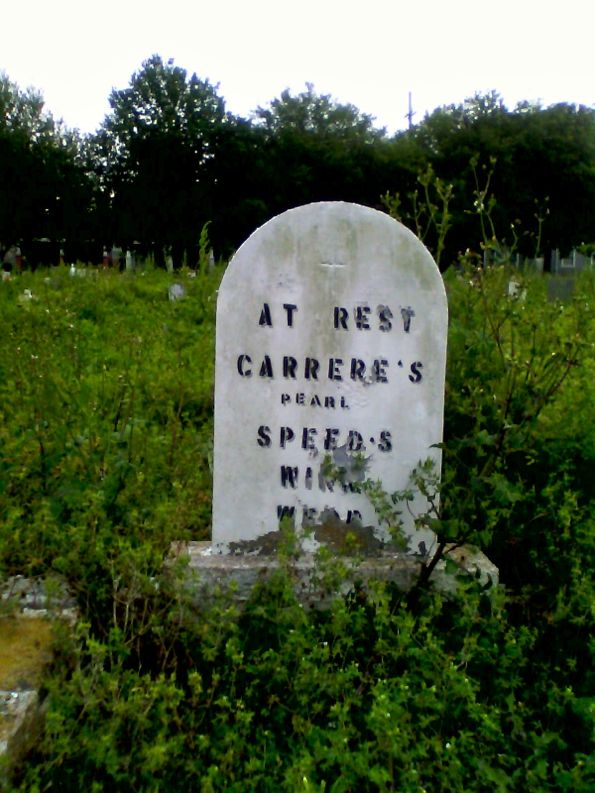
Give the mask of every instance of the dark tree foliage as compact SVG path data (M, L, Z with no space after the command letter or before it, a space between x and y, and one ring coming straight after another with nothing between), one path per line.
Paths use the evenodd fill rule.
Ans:
M509 112L496 92L483 96L477 95L463 104L443 107L426 116L422 123L405 135L412 138L422 161L430 163L437 175L454 185L453 225L449 240L450 261L469 246L478 248L481 241L477 214L472 210L477 197L473 161L480 186L485 186L486 170L493 167L490 195L494 197L493 219L499 239L511 247L514 243L523 255L534 255L539 214L544 218L540 251L555 247L565 251L595 238L593 207L595 203L595 110L563 104L545 108L523 102Z
M305 91L294 97L287 89L266 108L259 107L255 112L255 128L261 135L268 165L265 188L271 216L294 206L314 201L341 200L377 206L388 179L401 184L403 173L408 171L408 164L390 159L391 145L383 130L375 127L371 116L360 112L354 105L337 103L330 95L318 95L311 84L307 84Z
M154 55L143 63L141 70L133 75L129 88L113 91L110 97L111 113L107 116L94 141L94 159L104 193L110 200L112 241L128 244L135 240L159 252L165 245L173 247L175 259L185 249L190 249L197 243L201 227L215 215L212 198L222 130L229 121L222 98L208 81L199 80L194 73L189 79L185 70Z
M89 213L91 202L90 183L79 155L80 140L77 134L66 129L46 112L41 94L32 89L22 90L5 75L0 73L0 247L19 243L31 264L36 265L34 239L45 238L55 241L67 239L73 247L79 246L90 234Z
M220 252L228 255L257 227L273 216L289 208L314 201L343 200L377 206L388 181L408 187L416 178L408 163L393 157L394 145L381 130L374 128L372 117L361 113L352 105L339 104L328 95L317 95L309 84L307 90L296 96L285 91L266 108L257 108L253 120L231 119L221 128L219 153L215 165L216 176L213 195L214 207L212 234Z
M503 197L503 203L510 201L511 210L528 211L532 201L549 198L549 214L544 230L544 243L546 247L557 247L564 251L584 242L592 242L595 238L594 220L595 196L595 112L587 107L559 104L545 109L527 108L515 113L514 164L508 191Z
M357 142L364 143L374 143L384 138L386 130L375 128L373 117L358 110L354 105L337 103L329 94L321 95L316 93L312 84L307 82L305 91L293 97L287 88L280 97L272 100L268 108L258 107L254 114L257 121L273 136L279 135L291 131L295 133L309 133L335 142L341 140L347 143Z
M269 219L275 212L270 186L273 178L275 165L269 155L263 132L244 119L231 119L220 131L220 154L215 164L215 182L212 197L214 210L209 235L218 254L225 257L230 256L253 231Z
M447 267L469 248L479 254L487 239L478 210L478 191L484 190L490 213L490 231L504 248L528 256L568 249L595 241L595 109L562 104L546 108L523 102L510 111L496 92L475 96L460 104L437 108L413 128L389 138L371 116L314 89L310 83L296 96L287 90L245 120L228 113L216 87L155 54L133 75L127 88L111 92L111 110L96 134L83 140L54 121L43 109L43 99L32 89L22 92L3 75L0 82L0 245L43 237L58 241L72 257L98 261L102 247L133 245L160 258L169 248L176 264L197 262L200 231L209 222L209 236L218 256L228 257L257 226L286 209L313 201L346 200L382 209L384 194L399 195L403 219L415 229L413 194L424 200L418 176L429 171L452 189L440 267ZM426 241L431 249L437 232L434 227Z

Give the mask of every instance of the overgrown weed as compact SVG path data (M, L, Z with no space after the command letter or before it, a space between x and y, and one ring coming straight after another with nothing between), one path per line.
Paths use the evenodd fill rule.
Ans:
M287 570L257 589L242 612L225 591L210 605L198 603L184 585L184 569L161 568L171 541L206 537L209 524L214 300L218 273L188 280L188 299L169 304L166 273L72 280L65 274L25 276L34 298L19 304L22 281L2 285L1 389L0 568L4 574L62 572L77 595L83 618L75 636L62 636L57 663L48 676L44 737L11 781L12 790L34 790L375 791L588 791L593 783L593 562L594 524L591 477L594 459L592 275L586 274L570 304L547 304L543 280L520 274L525 296L508 297L509 268L482 271L466 266L446 276L451 318L447 383L443 481L433 525L441 542L474 542L498 564L504 588L489 592L473 577L462 580L460 597L447 600L426 586L412 599L382 583L335 598L326 610L308 610L296 598L291 572L292 550L287 548ZM342 582L333 560L319 571L330 591Z

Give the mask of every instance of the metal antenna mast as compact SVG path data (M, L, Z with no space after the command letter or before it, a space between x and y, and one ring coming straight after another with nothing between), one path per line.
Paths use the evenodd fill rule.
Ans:
M408 112L405 117L408 119L408 124L410 130L413 124L412 121L415 114L412 108L412 94L409 90L408 97Z

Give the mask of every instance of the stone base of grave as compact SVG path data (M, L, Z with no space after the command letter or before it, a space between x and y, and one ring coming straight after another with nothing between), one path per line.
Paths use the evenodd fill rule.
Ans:
M215 554L210 542L176 543L172 548L172 559L187 559L187 582L198 603L208 601L216 592L229 591L240 605L247 600L256 584L267 580L283 566L275 555ZM384 551L380 554L359 559L340 557L345 567L340 590L345 595L357 584L365 589L372 581L390 582L403 591L410 591L419 576L422 558L399 552ZM329 602L329 596L320 580L321 568L313 555L303 554L289 564L295 584L296 595L303 604L312 607L326 607ZM462 573L477 575L484 584L498 585L499 569L480 551L469 546L450 550L447 557L455 563ZM455 594L457 587L456 573L446 571L446 562L441 560L432 574L433 587L446 594Z
M0 690L0 762L4 757L4 762L8 765L16 764L33 744L41 731L42 717L37 690Z
M77 614L75 601L62 584L17 576L0 583L0 604L2 608L0 615L0 766L7 769L19 762L34 743L41 730L43 721L43 705L38 694L45 668L52 660L53 622L56 618L72 624L76 619ZM2 774L0 770L0 789L2 789Z

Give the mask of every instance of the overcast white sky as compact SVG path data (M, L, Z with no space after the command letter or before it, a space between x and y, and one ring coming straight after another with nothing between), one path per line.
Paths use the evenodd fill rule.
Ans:
M416 121L439 105L460 102L477 91L499 90L510 108L522 99L540 100L546 105L563 101L592 105L595 101L595 3L591 0L491 0L291 0L35 0L4 0L1 12L0 69L22 88L33 86L42 92L48 109L70 127L77 127L83 132L94 132L109 110L108 97L112 88L125 88L144 60L154 53L218 85L228 110L244 116L278 96L286 87L298 93L311 81L318 93L327 93L372 115L391 132L406 126L408 91L412 92Z

